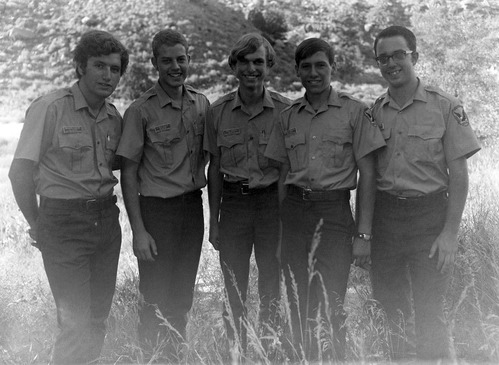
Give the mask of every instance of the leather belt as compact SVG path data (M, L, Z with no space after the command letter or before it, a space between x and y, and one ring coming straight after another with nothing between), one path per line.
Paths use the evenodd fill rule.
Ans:
M108 208L114 205L117 201L117 197L114 195L105 198L97 199L58 199L43 197L40 198L40 204L45 208L64 209L69 210L88 211L92 211L103 210Z
M224 192L237 193L241 195L253 195L271 192L272 191L277 190L277 183L270 184L269 186L260 188L249 188L249 183L245 180L246 181L233 182L223 181L223 188Z
M443 191L424 195L415 197L406 197L393 194L383 191L377 191L377 199L379 199L388 202L399 204L424 204L428 203L442 200L447 199L448 195L448 191Z
M288 194L299 197L303 200L308 201L334 201L344 199L349 199L350 195L350 190L314 190L306 188L302 188L298 186L294 185L289 185L288 190Z

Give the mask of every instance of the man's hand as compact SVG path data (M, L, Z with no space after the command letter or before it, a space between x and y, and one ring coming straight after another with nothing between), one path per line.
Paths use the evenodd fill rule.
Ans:
M36 222L30 226L30 227L27 232L32 240L31 245L39 249L40 249L40 245L38 241L38 226Z
M371 252L371 242L357 237L355 237L353 243L353 264L364 269L369 270L371 265L371 260L370 256Z
M443 273L451 270L454 262L456 253L458 248L457 235L445 231L442 231L433 244L430 250L429 259L433 258L438 249L438 257L437 270Z
M210 221L209 240L215 250L219 251L219 226L218 221Z
M157 248L154 240L150 234L146 230L137 234L133 234L133 250L135 255L139 260L150 261L154 261L154 256L157 256Z

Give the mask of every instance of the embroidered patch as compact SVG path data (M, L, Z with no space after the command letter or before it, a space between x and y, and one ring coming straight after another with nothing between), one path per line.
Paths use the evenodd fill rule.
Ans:
M164 124L162 125L151 128L150 127L150 131L156 133L160 133L168 131L171 129L171 124Z
M223 136L226 137L230 136L237 135L241 134L241 129L239 128L235 128L231 129L226 129L222 131Z
M454 107L452 111L452 113L459 124L459 125L464 126L464 127L469 126L469 120L465 111L464 110L463 106L459 105L455 107Z
M81 126L63 126L62 129L63 134L69 134L82 133L83 131L83 127Z
M297 133L297 129L295 128L291 128L293 129L288 129L288 130L284 132L284 135L288 136L291 135L295 135Z
M375 127L379 127L381 131L382 130L384 129L384 125L383 123L379 124L376 121L374 117L373 109L371 108L369 108L365 110L364 114L368 119L371 125Z

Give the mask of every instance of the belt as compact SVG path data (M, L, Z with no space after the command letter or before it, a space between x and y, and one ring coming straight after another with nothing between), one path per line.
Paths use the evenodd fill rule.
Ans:
M383 200L383 201L395 204L405 204L409 205L414 204L425 204L430 203L437 202L441 200L447 199L448 195L447 191L443 191L424 195L415 197L408 197L400 196L388 193L384 191L378 191L376 199Z
M254 195L266 193L277 190L277 182L271 184L265 187L257 188L249 188L249 183L245 180L246 181L233 182L223 181L223 192L237 193L241 195Z
M288 190L288 194L299 197L303 200L308 201L332 201L344 199L349 199L350 195L350 191L345 189L341 190L314 190L306 188L302 188L298 186L294 185L289 185Z
M117 197L114 195L105 198L97 199L56 199L44 197L41 197L40 201L42 206L45 208L49 208L62 209L84 211L92 211L103 210L108 208L114 205L117 201Z

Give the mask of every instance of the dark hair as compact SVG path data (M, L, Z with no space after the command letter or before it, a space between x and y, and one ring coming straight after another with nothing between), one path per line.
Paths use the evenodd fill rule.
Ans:
M268 41L261 35L257 33L248 33L239 38L239 39L232 48L228 60L229 65L232 69L236 64L238 60L242 60L247 55L255 52L262 46L266 49L266 62L268 67L271 67L275 64L276 54L273 48Z
M170 47L175 46L176 44L180 44L185 47L186 54L189 47L188 42L184 36L180 33L174 30L169 29L165 29L160 31L154 35L152 42L152 49L154 58L158 57L161 46L166 45Z
M114 53L120 53L121 65L120 75L124 74L127 68L129 61L129 55L127 50L124 45L109 33L104 31L96 30L92 30L83 34L74 51L74 56L73 60L75 65L76 73L78 80L82 76L78 70L78 66L85 70L89 57L97 57Z
M328 58L331 65L334 63L334 52L332 46L327 42L319 38L310 38L301 42L297 47L295 53L295 62L297 67L302 60L311 56L318 52L324 52Z
M377 55L376 48L379 40L383 38L387 38L391 37L402 36L405 40L409 49L413 52L416 52L416 38L413 32L406 28L402 26L391 26L382 30L376 37L374 44L374 54Z

